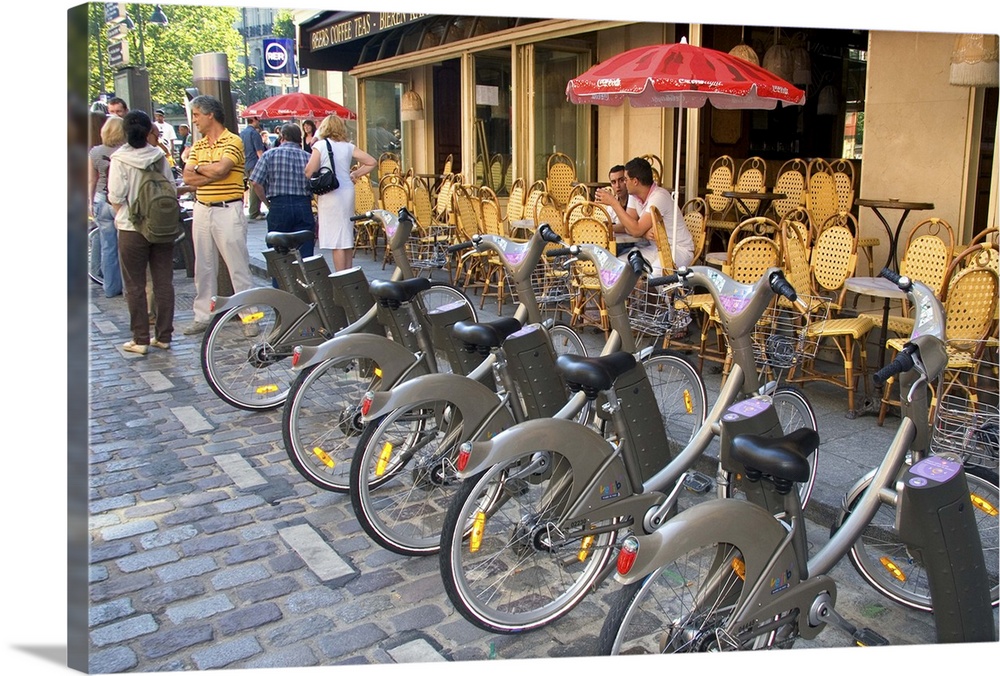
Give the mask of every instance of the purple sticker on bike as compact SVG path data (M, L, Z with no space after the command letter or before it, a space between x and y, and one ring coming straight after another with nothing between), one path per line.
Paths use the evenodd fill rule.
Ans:
M961 467L960 463L941 456L930 456L911 466L910 473L912 474L941 483L947 482L956 476ZM909 483L918 487L922 484L911 479Z
M722 306L728 314L738 314L749 304L750 300L749 298L734 296L720 296L719 300Z

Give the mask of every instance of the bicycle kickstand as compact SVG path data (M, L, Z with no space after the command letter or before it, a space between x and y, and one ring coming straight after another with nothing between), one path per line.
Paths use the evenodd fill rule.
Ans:
M811 624L827 623L840 629L851 635L857 645L867 647L889 645L888 640L870 628L859 628L853 625L835 610L830 595L825 593L818 596L814 601L810 609L809 620Z

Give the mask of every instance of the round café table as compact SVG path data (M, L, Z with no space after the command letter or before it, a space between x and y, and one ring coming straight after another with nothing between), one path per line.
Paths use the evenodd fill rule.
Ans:
M739 203L745 213L749 213L753 212L753 217L759 217L766 213L770 205L774 200L787 198L787 194L772 192L759 192L725 191L721 193L723 197L734 199ZM749 208L743 200L757 200L757 208L754 210Z
M891 300L904 300L907 296L896 284L883 277L853 277L846 280L845 288L853 293L884 299L882 321L880 331L879 342L878 370L884 366L886 353L886 346ZM883 385L876 385L874 398L870 401L865 401L860 409L862 413L877 412L882 398Z
M859 206L871 208L882 224L889 238L889 252L885 266L898 272L898 262L897 247L902 226L910 211L929 210L935 208L933 203L899 201L898 199L875 199L857 198L854 203ZM880 211L882 209L893 209L902 211L894 230Z

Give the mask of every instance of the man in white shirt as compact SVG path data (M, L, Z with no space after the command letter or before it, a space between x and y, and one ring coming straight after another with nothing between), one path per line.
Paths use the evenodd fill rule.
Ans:
M663 274L655 239L649 207L656 206L663 218L666 232L671 244L674 263L678 266L689 266L693 259L693 239L687 227L670 191L654 183L651 165L647 160L636 157L625 164L625 182L628 193L636 199L638 207L635 211L623 207L611 191L598 191L597 200L602 204L612 207L625 233L638 239L636 245L652 268L654 275ZM676 222L676 238L673 230Z
M166 143L168 151L172 154L177 137L173 126L169 123L165 122L163 109L159 109L154 112L155 119L154 124L161 131L160 140Z

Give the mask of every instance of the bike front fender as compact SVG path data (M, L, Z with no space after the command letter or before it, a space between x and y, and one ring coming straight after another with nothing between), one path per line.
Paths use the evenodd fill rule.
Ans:
M427 374L425 363L416 364L418 358L403 346L383 336L364 333L336 336L315 347L300 346L295 349L301 352L295 370L300 370L334 358L349 357L372 360L381 370L381 377L382 388L391 387L407 373L413 376Z
M299 318L309 311L310 306L294 295L285 291L268 287L258 287L242 291L231 296L216 296L213 314L217 315L233 308L244 307L259 304L273 307L286 325Z
M719 543L732 543L742 552L746 570L745 580L756 580L766 569L770 559L785 537L786 530L769 512L749 502L731 499L718 499L696 505L679 513L651 534L636 536L639 546L634 564L625 576L616 572L615 579L625 585L641 579L682 555L695 549ZM751 585L746 585L743 594L749 593Z
M394 410L429 402L446 401L458 408L464 425L462 442L467 441L478 431L477 438L489 439L514 425L514 419L506 406L501 406L497 394L478 381L453 373L432 373L409 379L389 389L374 393L368 414L362 420L367 423Z

